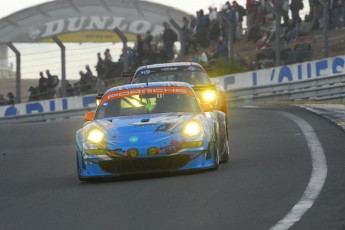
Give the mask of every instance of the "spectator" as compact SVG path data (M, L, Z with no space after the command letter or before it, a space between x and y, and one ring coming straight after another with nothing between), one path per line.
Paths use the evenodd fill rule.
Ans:
M152 32L148 30L146 33L146 35L144 41L144 46L148 47L147 48L147 50L149 50L151 46L151 43L153 39L153 37L151 33Z
M5 104L10 105L14 105L15 102L14 101L15 97L12 92L10 92L7 94L8 98L7 103Z
M134 45L135 57L135 66L137 67L141 65L142 65L143 60L145 55L144 44L144 42L141 35L139 34L137 34L136 37L136 41Z
M39 75L40 75L39 84L38 86L39 92L43 92L47 90L48 79L44 77L44 76L43 72L40 72Z
M281 10L284 24L283 22L283 25L287 25L289 22L289 0L279 0L282 1Z
M196 36L196 42L198 46L201 46L205 48L208 47L209 43L208 32L209 24L209 20L207 16L203 14L205 13L204 12L202 9L197 12L197 17Z
M1 95L0 93L0 106L5 105L6 104L5 100L2 93Z
M247 22L247 32L249 33L251 29L254 25L255 23L255 19L257 12L257 4L254 3L257 1L253 0L247 0L246 2Z
M133 69L134 68L135 54L135 53L132 47L127 47L127 52L128 64L129 70Z
M87 78L88 79L93 81L95 78L89 66L90 65L87 65L85 66L86 72L85 74Z
M112 68L113 60L109 49L106 49L104 52L103 67L104 65L104 79L106 78L110 78Z
M209 16L210 20L209 33L208 38L209 36L209 43L213 43L213 42L218 40L220 38L221 34L221 29L218 18L217 17L217 8L212 9L212 7L210 7L210 12Z
M79 82L80 86L80 91L83 92L88 90L92 88L91 87L88 76L83 71L79 71L80 78Z
M331 16L330 18L331 22L331 29L333 29L337 30L341 27L340 23L340 19L342 16L343 21L342 25L345 29L345 23L344 18L345 20L344 11L344 0L334 0L330 2Z
M232 4L232 6L234 10L236 13L236 38L240 38L241 37L243 33L242 30L243 30L242 26L243 18L246 14L246 11L243 6L240 5L236 2L238 1L233 1Z
M227 7L226 14L227 19L232 23L232 27L231 27L227 29L231 29L231 33L230 33L232 37L231 37L233 42L235 42L236 38L236 25L237 17L236 12L234 8L235 7L230 6L230 4L226 4ZM228 33L226 31L226 37L225 41L229 41L227 40L231 38L229 38L227 37Z
M212 23L213 21L217 21L218 19L217 12L217 8L215 7L214 9L211 5L208 9L209 9L209 15L208 13L209 22Z
M105 71L104 68L104 62L101 56L101 54L99 51L97 54L97 63L95 67L96 68L97 76L98 78L103 79Z
M194 15L190 15L190 20L189 18L190 23L189 24L190 36L189 40L190 38L190 48L192 48L194 52L195 51L197 50L196 35L196 30L197 20L195 16Z
M108 49L106 49L104 53L104 61L105 63L112 62L113 61L112 57L110 53L110 50Z
M198 59L201 64L206 64L207 66L208 62L208 57L206 53L206 49L204 47L200 47L198 50L198 57L199 55Z
M177 40L178 39L177 35L175 31L171 29L170 25L166 22L164 22L163 25L164 29L162 37L164 45L164 49L167 55L168 60L170 60L174 58L173 47L174 49L174 44Z
M46 71L47 79L47 89L54 88L57 86L58 82L59 82L57 76L55 75L53 75L49 72L51 71L47 69Z
M183 17L183 24L182 29L184 37L184 42L185 48L184 46L185 51L185 55L187 55L189 54L190 44L192 39L193 33L190 29L189 24L189 20L185 17Z
M292 19L295 24L297 25L302 21L299 14L299 11L303 9L304 8L303 1L301 0L291 0L290 8L291 12Z

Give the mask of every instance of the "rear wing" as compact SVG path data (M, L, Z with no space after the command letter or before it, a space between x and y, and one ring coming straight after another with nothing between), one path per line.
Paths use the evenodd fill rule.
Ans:
M122 72L121 75L121 77L131 77L132 78L134 76L135 72Z
M192 87L194 91L198 92L196 91L210 90L214 90L218 89L216 87L216 85L208 85L204 86L194 86Z

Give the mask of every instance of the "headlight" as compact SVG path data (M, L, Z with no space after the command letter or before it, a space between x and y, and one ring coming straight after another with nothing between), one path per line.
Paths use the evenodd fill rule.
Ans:
M216 92L213 90L208 90L202 93L202 98L204 102L211 102L215 101L216 97Z
M89 131L87 135L87 140L91 142L92 143L98 144L99 143L104 139L104 133L97 129L92 129L94 130Z
M183 129L183 133L189 136L194 136L200 133L201 131L201 126L198 122L194 121L189 121L184 127Z

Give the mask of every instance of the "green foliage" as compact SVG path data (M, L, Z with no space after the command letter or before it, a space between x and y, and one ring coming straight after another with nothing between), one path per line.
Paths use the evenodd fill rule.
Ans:
M212 70L211 71L207 71L210 77L217 77L232 74L250 71L246 63L240 61L236 59L228 59L222 58L218 58L212 61L212 67L211 65Z

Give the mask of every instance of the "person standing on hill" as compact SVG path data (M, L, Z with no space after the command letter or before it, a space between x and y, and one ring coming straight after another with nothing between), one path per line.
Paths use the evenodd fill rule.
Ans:
M38 90L39 88L39 92L43 92L46 91L47 87L47 83L48 79L44 77L44 75L42 71L39 73L40 76Z
M293 22L297 25L302 21L299 14L300 13L298 12L304 8L303 1L301 0L291 0L290 6L291 14Z

